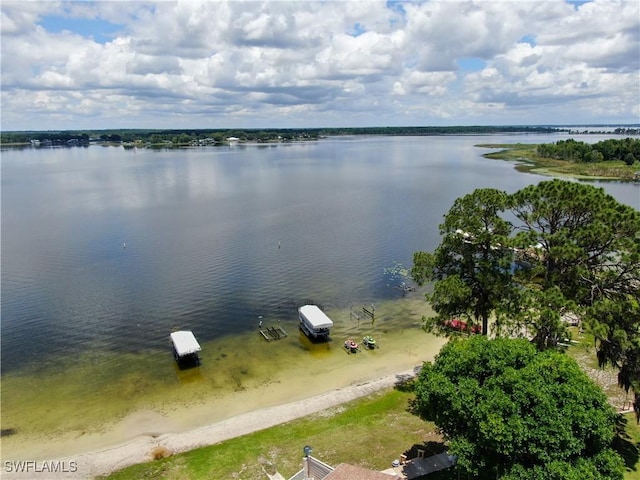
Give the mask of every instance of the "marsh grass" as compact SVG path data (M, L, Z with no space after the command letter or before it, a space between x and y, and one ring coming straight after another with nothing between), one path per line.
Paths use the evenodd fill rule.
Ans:
M515 169L523 172L527 172L550 176L566 176L580 179L603 180L615 180L634 181L634 174L638 169L637 165L627 165L621 161L590 163L578 163L541 157L536 152L537 145L525 144L482 144L476 146L484 148L502 149L496 152L487 153L482 156L491 159L496 159L519 162Z

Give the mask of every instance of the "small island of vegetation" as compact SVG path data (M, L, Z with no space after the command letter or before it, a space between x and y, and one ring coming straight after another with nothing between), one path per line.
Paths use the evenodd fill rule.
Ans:
M547 175L571 176L575 178L590 179L635 181L640 180L640 139L634 138L623 139L609 139L593 144L577 141L573 139L561 140L551 144L482 144L477 146L485 148L502 149L498 151L484 154L485 158L517 161L517 170Z

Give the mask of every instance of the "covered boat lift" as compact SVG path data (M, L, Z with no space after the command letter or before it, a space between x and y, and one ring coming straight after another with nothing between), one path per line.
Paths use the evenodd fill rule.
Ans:
M188 331L177 331L170 334L170 337L173 345L174 357L179 364L193 364L190 366L196 366L200 364L200 360L198 354L201 350L201 348L192 331Z
M298 309L299 315L300 327L307 336L320 339L328 339L330 332L330 328L333 327L333 322L317 305L304 305Z

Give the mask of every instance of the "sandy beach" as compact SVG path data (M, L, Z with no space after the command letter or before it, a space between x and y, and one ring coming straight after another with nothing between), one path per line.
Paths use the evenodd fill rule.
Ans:
M284 423L365 396L382 389L389 388L401 380L414 375L421 366L350 385L297 401L260 409L237 415L231 418L189 431L173 433L148 433L139 435L127 442L115 446L50 460L41 460L23 464L21 469L17 462L4 461L2 478L21 479L86 479L111 472L133 464L145 462L153 459L153 452L159 449L164 449L172 453L177 453L212 444ZM142 411L128 419L130 426L143 429L160 430L171 423L164 417L154 412Z
M83 384L105 373L101 362L80 362L82 369L69 368L58 374L3 378L3 389L21 397L12 398L12 405L3 406L3 428L16 427L16 433L2 438L2 478L39 479L85 479L108 473L132 464L151 460L156 450L178 453L257 431L320 411L394 385L400 377L413 374L424 362L432 360L446 340L423 332L420 328L420 315L424 313L424 303L418 296L379 306L375 332L381 348L348 355L338 339L352 337L359 338L373 327L348 318L348 311L342 314L345 318L335 329L336 341L312 346L298 333L276 343L266 343L256 332L203 344L202 367L184 372L175 371L168 356L136 357L121 364L132 368L111 378L92 395L89 391L76 399L75 393L88 391ZM42 392L37 403L27 403L34 386ZM340 312L332 312L334 318L340 318Z

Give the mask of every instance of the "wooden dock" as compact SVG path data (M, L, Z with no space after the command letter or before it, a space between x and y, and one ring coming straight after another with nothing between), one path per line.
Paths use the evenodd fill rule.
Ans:
M365 307L362 307L362 309L363 313L369 317L373 320L374 320L375 315L375 311L373 305L371 310L369 310Z
M269 328L259 330L260 333L266 341L279 340L288 336L285 330L279 326L274 327L267 327Z

